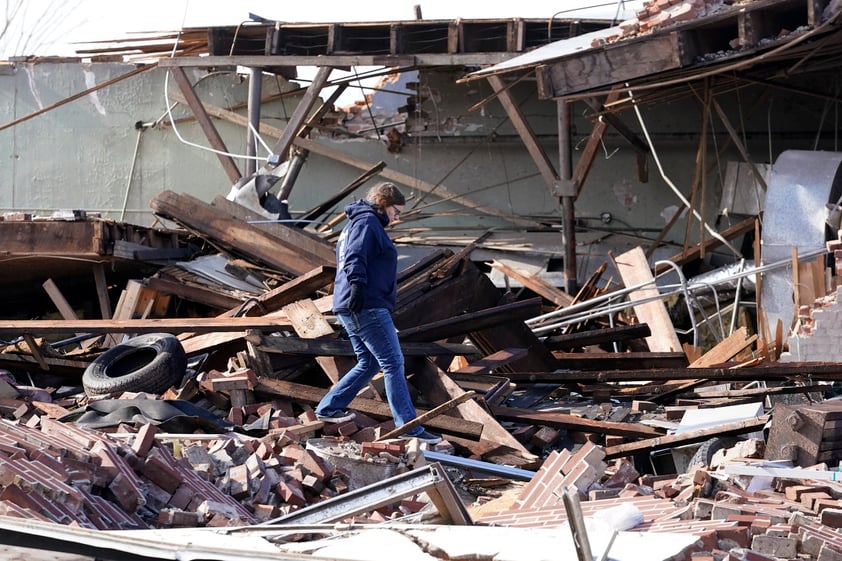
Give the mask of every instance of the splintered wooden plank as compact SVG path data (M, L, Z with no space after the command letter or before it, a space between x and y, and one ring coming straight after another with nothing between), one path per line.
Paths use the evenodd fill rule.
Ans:
M732 334L705 353L701 357L690 364L689 368L703 368L726 362L730 360L740 352L758 340L756 335L749 336L746 327L741 327L733 332Z
M323 261L316 261L298 248L287 243L275 236L241 220L232 217L227 213L188 194L177 194L171 191L165 191L152 199L150 205L155 213L175 221L192 231L198 232L212 239L220 245L232 249L275 268L280 271L284 271L297 275L303 274L319 266L331 264Z
M275 394L289 399L311 403L318 403L328 390L296 383L268 378L270 379L260 379L255 390ZM476 441L484 431L483 423L442 415L431 419L425 424L434 430ZM391 418L391 413L387 403L358 396L350 404L350 408L372 416L384 418ZM417 414L424 414L426 410L418 409Z
M639 423L628 423L590 420L576 415L550 412L542 412L524 408L492 406L491 410L497 419L519 423L541 425L568 430L580 431L590 433L617 435L631 437L654 438L663 436L663 432Z
M257 334L246 338L260 349L267 353L300 355L307 356L339 356L354 357L355 353L349 340L330 338L309 339L300 337ZM473 346L453 343L423 343L401 342L401 350L405 356L453 356L477 353Z
M25 333L42 334L88 333L92 334L115 333L152 333L156 332L181 333L237 332L252 329L270 331L289 328L290 322L286 317L280 316L275 317L262 316L258 317L214 318L158 318L111 320L4 320L0 326L0 334L21 334Z
M479 443L459 442L474 453L490 458L496 453L513 455L521 459L522 465L532 461L536 458L513 436L498 423L496 419L473 399L457 405L455 414L468 422L479 422L484 426ZM429 359L414 359L408 362L408 371L412 374L413 385L420 390L429 403L441 404L460 397L465 393L462 389Z
M274 222L267 222L265 217L235 202L228 200L221 196L216 196L212 202L212 206L221 210L240 220L247 222L256 222L253 226L268 233L282 241L286 245L294 248L302 253L310 261L327 265L335 265L335 250L332 244L302 230L284 223Z
M561 97L584 90L589 90L681 67L684 56L679 34L672 33L664 35L648 37L644 40L632 41L624 41L619 44L601 49L589 49L577 54L565 57L561 61L536 68L539 96L543 99Z
M304 299L283 307L282 311L288 318L293 328L300 337L310 339L335 336L334 330L318 309L312 300ZM355 360L349 357L341 356L318 356L315 360L331 381L335 383L355 365ZM377 395L370 387L366 397Z
M497 269L507 276L516 280L529 289L559 307L563 307L571 305L574 297L547 282L536 275L523 272L498 261L493 260L490 267Z
M308 272L261 295L257 300L259 305L249 309L246 315L256 315L279 309L288 304L307 297L331 283L335 275L336 270L335 266L320 266Z
M648 324L652 334L645 339L651 351L656 352L669 352L681 350L681 345L669 316L665 305L660 299L647 302L642 302L633 306L639 322ZM659 292L654 283L654 279L642 248L638 246L618 256L615 261L618 271L626 287L644 285L627 295L631 301L640 301L659 296Z
M678 433L604 448L606 460L632 455L643 451L647 452L682 445L702 442L714 436L725 436L749 433L761 430L769 420L770 415L763 415L752 419L725 423L711 427Z
M457 374L470 374L493 373L495 369L504 366L525 356L527 353L526 349L509 348L496 352L455 371Z

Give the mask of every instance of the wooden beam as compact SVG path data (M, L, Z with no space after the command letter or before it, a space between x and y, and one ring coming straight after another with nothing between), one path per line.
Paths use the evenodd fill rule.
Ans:
M263 317L223 318L163 318L112 320L101 319L87 320L4 320L0 326L0 334L62 334L73 333L94 334L117 333L149 333L160 332L179 333L194 332L198 333L221 332L237 332L252 329L268 331L290 328L290 321L285 317Z
M156 214L173 220L190 230L200 232L227 248L233 248L251 258L267 264L281 271L289 272L296 275L305 273L318 266L331 264L320 260L268 232L241 220L233 218L227 213L188 194L177 194L171 191L165 191L152 199L150 205Z
M259 379L255 390L296 400L309 403L318 403L328 391L324 389L276 379ZM455 435L475 441L479 439L485 428L483 424L475 421L442 415L429 420L428 426L443 433ZM349 408L369 415L388 419L392 418L387 402L357 397L350 403ZM425 410L417 409L417 414L425 414Z
M76 321L79 319L75 312L58 287L52 279L47 279L42 285L53 303L56 307L64 320L69 321ZM83 335L85 332L76 332L75 335Z
M84 372L90 364L90 361L74 360L61 358L43 357L43 361L47 365L49 373L55 375L69 376L80 380ZM33 355L5 353L0 353L0 367L13 371L18 370L23 371L37 369L41 367L40 362Z
M567 383L588 383L635 382L665 380L690 380L702 378L720 382L733 381L775 380L784 381L800 380L821 381L842 381L842 363L805 362L782 363L778 362L754 366L735 368L736 364L728 364L705 368L675 368L581 371L507 372L506 376L515 382L533 379L562 384Z
M705 240L704 244L698 244L667 259L679 266L699 258L703 252L707 252L721 245L721 241L717 238L712 238ZM729 241L754 229L757 218L752 216L724 230L720 233L721 237ZM670 268L670 265L663 264L655 268L656 275Z
M504 86L503 79L496 75L490 75L487 79L495 92L500 102L545 182L552 196L560 196L559 176L543 148L538 142L531 128L512 95L510 90Z
M333 68L329 66L322 66L320 65L304 95L297 105L293 113L290 117L279 139L273 148L273 154L280 156L280 163L286 159L287 152L292 144L293 140L298 134L306 119L318 98L320 92L327 82Z
M228 214L233 217L248 223L254 223L250 225L279 239L285 245L300 253L303 258L310 262L322 265L335 265L335 250L333 244L324 240L316 235L285 223L267 221L265 216L257 214L252 210L245 207L222 196L216 196L211 203L213 207Z
M536 411L531 409L499 406L491 406L491 413L499 420L528 424L543 425L568 430L580 431L590 433L616 435L630 437L650 438L663 436L662 432L650 427L637 423L623 423L592 420L569 414Z
M433 341L446 339L458 335L465 335L472 332L516 321L521 322L540 313L540 298L533 298L478 311L455 316L447 319L399 330L398 336L401 341Z
M548 300L558 307L565 307L571 305L574 297L535 275L526 273L500 262L495 259L489 266L500 271L505 275L514 279L537 294Z
M183 95L183 98L192 111L206 137L214 150L229 180L234 185L242 176L236 164L231 156L227 155L228 150L222 138L204 108L202 103L185 73L181 67L172 67L171 72Z
M603 353L554 353L560 368L589 371L598 370L615 370L630 369L639 370L643 369L678 368L687 367L687 359L685 353L680 352L623 352L615 353L611 352Z
M323 66L327 65L335 67L368 66L383 66L381 55L355 54L315 54L310 56L280 55L191 56L166 58L158 60L159 66L167 68L178 67L213 68L223 66L268 67L285 66L289 67L300 66ZM414 55L415 62L414 66L484 66L497 64L520 54L507 52L491 53L486 52L470 53L455 53L432 53L428 54L418 53Z
M653 335L645 338L650 350L656 352L668 352L681 350L681 345L663 302L659 300L654 300L634 305L634 311L639 321L649 325ZM638 246L618 256L615 261L617 269L626 287L638 286L649 281L653 282L635 290L628 295L629 300L633 302L637 300L643 301L650 298L659 296L659 292L645 256L643 250Z
M200 286L193 286L168 279L157 277L150 277L144 280L145 286L160 293L176 296L182 299L198 303L221 310L225 310L233 308L238 309L242 304L241 300L225 294Z
M472 399L458 405L456 409L458 416L469 422L478 422L484 426L480 440L481 446L477 447L471 443L464 443L475 453L479 452L493 456L494 451L508 455L514 455L520 458L523 463L533 462L535 458L529 451L495 420L486 410ZM465 393L462 389L429 359L416 359L408 360L408 372L412 374L413 385L421 391L429 403L443 403L459 397Z
M103 319L112 317L111 305L108 294L106 277L105 272L105 267L103 263L98 263L93 266L93 272L95 284L100 310L100 314Z
M377 438L377 442L397 437L416 427L428 422L432 419L454 408L458 405L474 397L476 392L468 391L461 395L424 413L420 414L414 419Z
M311 296L317 291L324 288L333 281L337 269L333 266L320 266L259 296L253 306L247 308L245 314L250 316L263 315L269 312L279 310L286 305Z
M560 61L535 68L540 96L545 99L562 97L582 91L619 83L681 67L685 63L690 62L682 52L679 33L671 33L662 35L646 37L646 40L626 41L600 49L588 49L583 52L566 57Z
M307 338L287 336L275 336L259 334L255 337L246 337L251 341L261 350L267 353L288 354L308 356L329 356L356 357L350 341L341 339L314 338ZM442 356L475 355L478 351L473 346L453 343L423 343L401 342L401 350L405 356Z
M609 460L635 454L639 452L651 451L704 441L715 436L725 436L741 434L761 430L768 421L770 416L766 415L749 420L726 423L716 426L673 434L605 448L605 459Z
M647 323L631 325L621 325L613 327L593 329L585 331L547 337L544 341L545 346L551 350L559 350L611 343L633 339L644 338L652 334Z
M505 366L511 362L524 357L527 353L525 349L504 349L473 362L467 366L459 369L454 372L456 374L493 374L496 369Z

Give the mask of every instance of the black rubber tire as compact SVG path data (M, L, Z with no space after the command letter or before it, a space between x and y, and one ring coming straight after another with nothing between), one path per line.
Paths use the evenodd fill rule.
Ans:
M688 464L688 470L694 466L698 465L706 468L710 467L711 460L713 459L714 454L720 450L733 447L737 442L737 437L714 437L702 443L702 444L693 455Z
M175 336L164 333L154 333L137 336L111 348L98 357L86 368L82 378L83 389L88 396L96 396L128 391L137 392L162 393L174 385L180 383L186 371L187 360L185 351L181 343Z

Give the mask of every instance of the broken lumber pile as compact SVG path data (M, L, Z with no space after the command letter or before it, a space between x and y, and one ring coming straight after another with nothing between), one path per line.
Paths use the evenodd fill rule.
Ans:
M466 251L434 250L399 272L397 305L393 314L406 359L407 376L421 420L446 440L421 451L399 438L378 377L349 405L358 416L347 423L327 424L316 420L312 407L353 364L353 354L331 314L332 245L322 237L288 225L252 223L250 213L221 198L211 205L167 191L152 202L157 213L184 226L213 259L193 259L190 266L163 264L151 276L128 280L113 314L99 319L75 316L66 307L61 319L11 320L0 325L0 334L10 342L0 353L0 365L9 376L0 396L0 429L11 434L0 453L7 475L0 483L0 504L6 513L99 529L239 525L291 518L369 486L359 478L364 471L326 460L318 443L381 471L379 482L424 466L424 454L443 455L478 482L485 471L513 469L531 479L514 510L479 517L479 524L527 525L533 514L544 523L564 523L569 515L561 500L571 488L580 495L586 516L621 501L641 509L645 531L689 531L712 547L694 552L717 555L723 544L752 549L763 524L706 515L703 501L735 496L746 502L761 501L712 469L707 457L683 467L676 449L712 451L711 441L756 434L771 424L770 444L784 438L781 424L792 412L764 402L826 394L842 374L839 363L774 362L769 343L741 326L703 352L679 344L663 303L637 293L653 276L637 250L614 259L626 287L619 294L632 300L609 324L590 315L551 325L579 308L593 313L597 302L616 296L590 285L574 298L562 297L551 287L535 282L536 295L516 299L496 288ZM108 349L117 349L144 332L175 334L189 362L179 382L154 392L120 391L108 396L88 395L79 386L84 372ZM800 449L779 451L783 460L840 461L833 440L833 412L826 413L826 426L801 434ZM424 510L430 504L412 495L351 516L357 521L379 521ZM465 520L449 498L438 496L436 506L451 520ZM62 290L51 284L57 308ZM57 496L71 504L48 507ZM794 406L815 424L815 414ZM762 536L781 538L780 527ZM738 406L748 407L752 413L731 413ZM44 474L58 478L52 487Z

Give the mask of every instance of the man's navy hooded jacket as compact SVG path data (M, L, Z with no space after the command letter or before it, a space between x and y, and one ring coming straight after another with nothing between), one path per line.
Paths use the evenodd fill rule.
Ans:
M386 233L385 228L389 220L385 214L378 214L368 200L359 200L345 207L345 212L349 221L341 233L336 246L337 269L334 287L333 304L334 312L349 312L348 302L351 283L359 283L363 286L364 301L363 308L384 308L392 310L396 302L397 251L393 243Z

